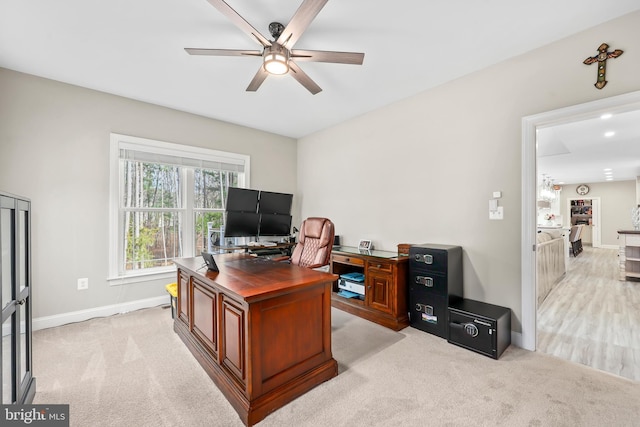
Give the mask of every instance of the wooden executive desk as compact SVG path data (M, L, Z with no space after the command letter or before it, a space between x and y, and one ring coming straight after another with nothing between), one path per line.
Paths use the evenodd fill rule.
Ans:
M338 276L239 253L215 255L220 272L208 272L201 257L176 259L178 282L178 306L173 328L235 409L245 425L253 425L274 411L323 382L337 375L337 362L332 358L331 343L331 300L332 284Z

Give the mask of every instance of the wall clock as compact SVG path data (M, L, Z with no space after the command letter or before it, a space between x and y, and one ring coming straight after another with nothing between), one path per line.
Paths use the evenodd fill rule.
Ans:
M590 190L588 186L584 184L580 184L576 189L577 194L581 195L585 195L588 194L589 190Z

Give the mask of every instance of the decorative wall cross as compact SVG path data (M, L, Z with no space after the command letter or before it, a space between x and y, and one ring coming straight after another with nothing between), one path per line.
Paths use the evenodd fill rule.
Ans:
M582 62L585 64L590 65L596 62L598 63L598 73L597 82L594 84L596 88L601 89L608 83L605 78L606 70L606 63L607 59L612 58L616 58L624 53L622 50L617 49L612 52L608 52L609 45L603 42L598 49L599 52L597 56L589 57Z

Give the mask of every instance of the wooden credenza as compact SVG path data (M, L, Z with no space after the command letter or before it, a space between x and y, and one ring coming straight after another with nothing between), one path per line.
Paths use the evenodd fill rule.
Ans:
M365 274L364 289L364 295L360 298L347 298L340 296L337 281L334 285L332 296L332 305L337 308L395 330L401 330L409 325L408 308L407 278L408 272L408 256L399 255L394 252L376 250L363 252L354 247L333 247L330 267L332 273L338 275L355 272Z
M244 254L233 253L214 256L220 272L206 271L201 257L176 259L178 282L178 306L173 328L235 409L245 425L253 425L274 411L321 383L337 375L337 362L332 358L331 343L331 294L333 282L338 278L334 275Z

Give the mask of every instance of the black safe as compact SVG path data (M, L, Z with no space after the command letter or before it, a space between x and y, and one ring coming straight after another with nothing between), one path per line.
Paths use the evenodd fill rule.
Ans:
M511 342L511 310L508 308L468 299L462 299L451 304L449 308L449 327L448 342L487 356L498 359Z
M462 262L462 248L458 246L437 244L422 244L409 247L409 308L410 326L447 339L448 329L448 307L452 302L462 299L463 291Z

